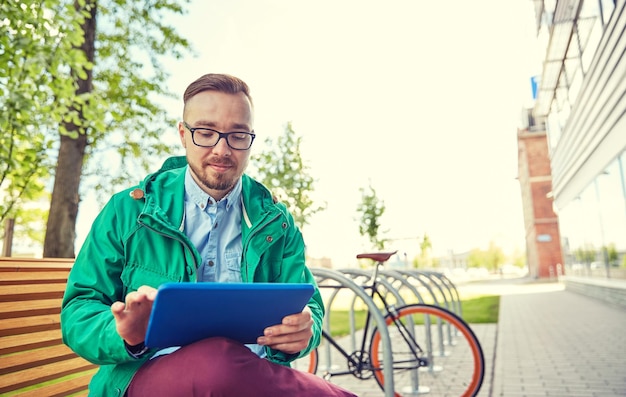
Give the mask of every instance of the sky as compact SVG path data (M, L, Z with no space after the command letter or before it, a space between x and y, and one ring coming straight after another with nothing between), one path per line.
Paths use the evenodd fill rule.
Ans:
M255 130L257 138L252 150L273 150L264 146L265 137L277 137L289 121L302 140L301 153L315 181L313 198L319 203L326 203L326 210L311 217L303 230L309 257L330 257L336 266L351 263L357 253L372 250L367 240L359 236L357 207L361 200L360 189L371 185L387 208L381 219L382 236L391 239L385 249L406 252L410 259L417 253L420 238L429 235L435 256L487 247L492 240L507 251L524 250L524 228L517 168L517 132L522 108L531 102L530 78L539 66L533 55L534 24L531 0L424 1L318 0L314 2L287 0L192 0L186 15L168 20L192 43L196 56L165 62L171 74L169 89L180 97L188 84L206 72L230 73L248 82L255 104ZM182 99L166 104L173 117L181 118ZM178 144L176 125L167 138ZM83 216L80 226L91 222Z

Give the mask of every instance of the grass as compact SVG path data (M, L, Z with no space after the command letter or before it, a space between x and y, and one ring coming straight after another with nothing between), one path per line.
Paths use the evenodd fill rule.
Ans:
M470 324L487 323L498 323L499 307L500 296L494 295L485 295L461 301L462 319ZM329 318L331 326L331 334L334 336L342 336L350 334L350 312L346 310L332 310L329 314ZM364 310L354 310L354 319L356 328L361 329L365 322L367 312Z
M498 323L500 296L498 295L487 295L461 301L462 312L462 316L465 321L470 324L487 323Z

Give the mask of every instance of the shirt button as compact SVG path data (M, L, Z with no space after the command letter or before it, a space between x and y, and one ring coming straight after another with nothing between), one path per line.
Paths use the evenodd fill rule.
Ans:
M208 263L208 264L210 267L214 266L214 263L211 259Z
M267 242L271 243L273 241L273 237L271 236L267 236L266 239Z
M282 228L284 229L288 227L286 226L288 226L286 222L284 222L282 224Z

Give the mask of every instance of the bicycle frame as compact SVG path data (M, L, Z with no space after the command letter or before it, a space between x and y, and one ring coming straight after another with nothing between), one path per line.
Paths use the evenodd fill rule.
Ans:
M359 270L344 270L342 276L319 268L315 277L339 282L339 286L331 284L327 286L336 290L330 297L330 304L341 289L348 288L355 293L350 314L351 344L344 349L330 334L330 326L328 318L322 330L322 338L329 342L323 347L326 351L327 368L319 368L320 356L317 349L311 354L308 372L317 373L329 381L332 376L352 375L361 380L369 379L373 376L387 397L427 393L434 390L438 393L448 394L451 389L465 397L475 396L481 387L485 372L484 356L479 342L471 328L456 314L445 308L424 303L418 296L419 303L406 304L403 297L389 279L399 279L395 272L380 268L392 253L357 254L357 258L373 259L375 263L371 273ZM447 324L453 326L460 336L460 344L454 343L455 351L461 353L462 360L446 361L447 354L441 349L436 355L431 342L431 323L438 329L439 343L443 344L442 325ZM355 304L359 297L367 307L364 325L358 333L363 335L361 342L357 343L354 316ZM460 376L460 381L448 381L438 374L444 369L452 369L453 376ZM338 368L333 365L332 348L336 350L337 357L343 357L347 360ZM435 365L435 357L441 357L443 365ZM362 282L357 285L357 278ZM403 286L411 287L404 282ZM377 296L380 301L375 302ZM342 368L347 364L347 369Z
M420 357L420 354L424 353L423 349L418 345L413 336L413 333L407 326L397 319L397 312L394 305L389 304L379 289L378 270L382 263L377 261L374 266L371 278L371 284L362 286L363 289L370 290L369 296L374 300L375 296L379 298L385 310L384 316L388 314L392 316L392 320L404 340L409 347L417 365L408 369L416 368L428 365L428 361ZM342 346L338 344L328 332L322 329L322 335L348 362L348 370L336 372L327 371L324 377L347 375L351 374L363 379L362 372L367 370L372 371L379 370L382 368L373 368L371 361L365 354L355 356L347 352ZM370 311L368 311L365 320L360 349L354 352L367 352L367 342L370 338L370 323L372 323L372 316Z

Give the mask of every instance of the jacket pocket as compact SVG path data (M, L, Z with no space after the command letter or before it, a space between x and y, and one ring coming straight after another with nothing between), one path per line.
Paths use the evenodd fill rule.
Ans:
M158 288L161 285L168 282L181 282L182 278L166 274L134 264L127 264L123 270L120 277L125 287L124 296L130 291L136 291L141 286L146 285L154 288Z

